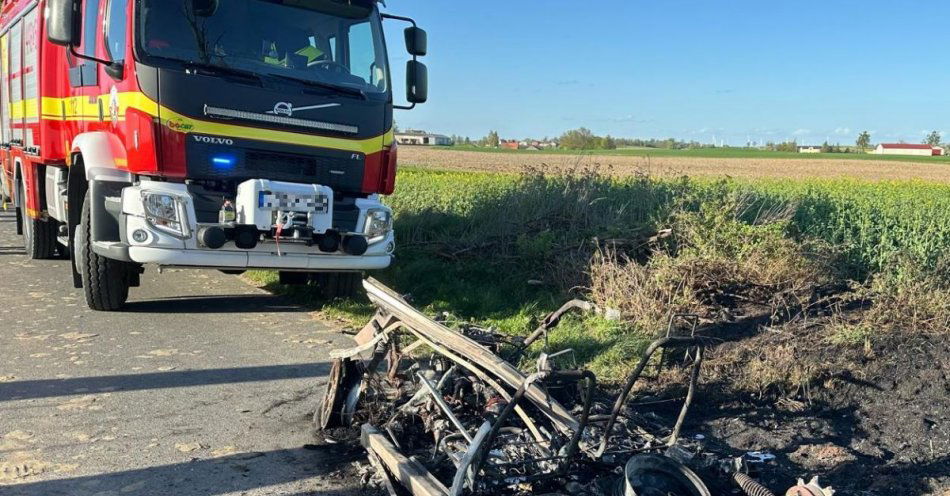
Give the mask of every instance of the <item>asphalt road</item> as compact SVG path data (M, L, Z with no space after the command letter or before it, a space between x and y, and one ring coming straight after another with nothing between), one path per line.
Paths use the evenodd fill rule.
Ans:
M123 313L98 313L87 310L80 290L72 289L68 261L27 261L10 212L0 212L0 496L168 495L172 496L354 494L359 490L339 474L352 460L311 446L310 415L326 380L328 350L348 346L348 338L296 305L249 286L236 277L205 271L158 271L151 267Z

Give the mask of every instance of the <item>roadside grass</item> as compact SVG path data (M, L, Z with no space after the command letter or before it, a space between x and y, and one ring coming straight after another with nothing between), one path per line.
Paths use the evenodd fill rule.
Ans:
M872 183L844 180L765 181L610 178L589 170L566 176L546 176L530 169L523 174L495 174L402 168L396 194L386 200L395 210L399 248L393 268L372 275L412 298L413 303L429 314L448 312L456 319L492 326L510 335L526 335L546 315L574 296L620 311L621 319L572 316L549 334L546 344L553 349L574 348L577 359L607 381L619 380L648 343L663 332L672 313L693 313L712 324L730 321L729 313L752 307L777 315L793 315L815 305L829 287L847 288L839 299L865 303L861 312L836 313L813 333L813 341L829 347L868 348L884 334L911 331L950 333L950 286L946 253L950 240L950 186L918 182ZM786 343L753 359L739 352L718 359L725 370L746 359L744 388L761 389L776 383L788 387L816 378L821 371L797 367L795 347ZM318 306L329 316L362 326L374 311L366 301L319 302L312 288L280 288L273 273L260 272L247 275L254 282ZM541 352L542 342L526 360Z
M858 152L809 154L728 147L717 148L668 149L639 147L633 148L580 150L558 149L546 149L538 151L483 147L471 145L458 145L432 148L444 152L462 151L510 154L540 154L618 156L649 157L669 157L739 159L794 159L813 160L817 159L840 160L865 160L899 162L912 162L950 165L950 156L933 157L927 156L914 156L880 155Z

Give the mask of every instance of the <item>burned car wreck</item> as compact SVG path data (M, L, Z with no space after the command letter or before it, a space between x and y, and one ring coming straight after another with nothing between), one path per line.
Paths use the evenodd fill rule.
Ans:
M602 312L590 303L574 300L552 314L528 338L516 339L471 325L454 330L414 309L404 298L373 279L363 282L369 297L379 311L356 337L357 347L333 353L334 362L326 395L314 421L323 430L360 425L360 440L380 482L390 494L439 495L488 494L612 495L623 496L702 496L725 494L764 496L775 494L756 480L759 471L766 469L771 456L764 453L735 453L712 446L702 435L684 436L683 426L697 392L706 342L695 334L695 322L680 334L671 325L666 336L652 342L613 399L599 388L594 373L576 368L571 350L541 353L529 374L514 365L523 362L526 352L569 312ZM665 418L630 400L646 372L664 366L681 367L685 383L674 414ZM800 481L785 493L791 496L830 496L835 492L814 480Z

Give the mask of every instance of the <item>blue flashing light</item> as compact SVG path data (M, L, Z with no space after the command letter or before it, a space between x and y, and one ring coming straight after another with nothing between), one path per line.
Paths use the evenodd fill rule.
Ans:
M228 170L233 169L236 163L236 158L232 156L224 155L221 155L212 157L212 163L216 169L223 170Z

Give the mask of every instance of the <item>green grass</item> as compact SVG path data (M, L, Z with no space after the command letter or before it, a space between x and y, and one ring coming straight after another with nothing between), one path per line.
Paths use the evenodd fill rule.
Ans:
M473 151L491 153L520 154L544 154L548 153L574 155L582 154L620 156L647 157L678 157L701 158L744 159L809 159L846 160L864 160L945 164L950 164L950 156L936 157L877 155L862 153L841 153L807 154L739 148L702 148L677 150L652 148L628 148L612 150L580 150L552 149L536 151L481 147L470 145L448 147L439 147L438 150L451 151Z
M768 255L784 246L774 240L783 239L825 250L838 278L860 280L901 270L898 261L918 267L937 267L950 245L950 185L915 182L863 182L852 180L759 181L584 177L553 177L445 171L402 167L396 193L385 201L396 211L397 256L391 269L372 274L401 293L412 294L413 303L428 313L449 312L459 319L478 321L514 335L524 335L534 328L542 317L574 295L588 296L584 287L590 284L591 258L598 240L638 240L668 226L676 228L689 217L694 234L689 254L698 260L717 256L721 259ZM569 318L549 337L552 348L570 347L600 375L615 379L650 338L664 329L593 319ZM351 320L355 325L366 321L373 310L367 302L339 301L322 306L332 316ZM250 277L279 291L287 291L308 302L316 299L310 291L276 287L274 274L256 273ZM853 342L862 337L850 330L841 332L835 342ZM780 211L786 214L780 223L761 222ZM723 218L716 213L727 212L740 202L744 208Z
M401 249L399 260L422 264L418 269L434 270L424 264L445 265L432 255L433 247L447 244L456 250L475 245L481 240L500 236L514 239L515 254L504 253L505 259L493 259L491 251L479 255L477 268L466 268L460 275L496 278L500 275L491 268L510 258L521 270L503 274L504 279L529 277L538 265L524 262L532 252L592 236L609 237L632 236L662 227L673 208L699 209L703 204L714 203L739 193L752 203L750 215L791 204L793 210L792 223L797 235L824 240L845 254L857 278L883 270L899 257L909 257L931 265L950 247L950 185L918 181L866 182L845 179L823 180L670 180L598 178L589 198L580 198L569 190L573 184L562 178L533 178L528 182L516 175L469 172L451 172L406 168L400 174L397 194L387 200L397 213L396 224ZM560 232L557 219L543 218L547 215L570 215L579 210L595 219L587 221L588 232ZM406 275L420 273L411 269ZM557 211L562 206L568 213Z

